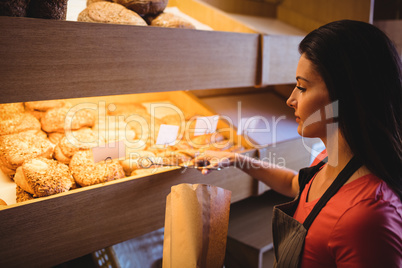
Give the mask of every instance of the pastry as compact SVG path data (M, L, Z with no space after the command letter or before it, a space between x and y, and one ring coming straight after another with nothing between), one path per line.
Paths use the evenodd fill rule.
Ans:
M119 4L105 1L99 1L91 4L84 9L78 16L77 20L83 22L105 23L120 24L136 25L141 26L148 26L144 19L136 13L134 11L130 10Z
M106 182L118 179L125 177L124 171L122 167L118 162L109 160L103 161L96 163L94 162L92 152L91 150L86 150L84 151L79 151L75 153L70 162L69 166L72 174L77 184L81 186L87 186Z
M67 131L68 130L77 130L81 128L94 126L95 122L95 114L92 110L88 109L83 109L75 110L74 107L62 107L48 110L43 116L41 120L41 125L43 130L48 133L55 132L65 132L65 127Z
M186 20L178 16L171 13L161 13L153 19L151 21L150 25L152 26L161 27L174 28L195 29L195 26Z
M24 104L26 109L29 110L35 110L39 111L44 112L51 109L55 108L59 108L65 106L66 102L62 100L46 100L44 101L39 101L25 102Z
M24 163L22 162L38 157L52 158L53 150L53 146L51 142L46 138L33 132L24 132L16 134L0 136L0 161L2 170L8 175L11 176L14 174L16 169Z
M104 143L104 140L99 141L98 137L96 132L92 131L92 129L88 128L83 128L76 131L72 131L70 135L62 137L55 147L54 152L54 158L61 162L61 163L68 164L70 163L71 159L75 153L81 150L86 150Z
M61 163L56 160L38 157L24 162L22 166L18 167L14 179L15 183L25 191L33 195L33 197L42 197L68 191L72 186L74 181L67 165Z
M108 105L107 115L114 115L118 116L119 115L123 115L127 117L131 115L138 114L142 115L143 114L148 114L147 108L143 105L139 103L112 103Z
M205 134L193 137L192 139L187 142L193 147L196 148L206 148L210 146L211 145L216 144L223 141L224 140L224 136L220 133L216 132L215 133Z
M17 113L12 117L7 116L8 119L5 119L1 120L0 118L0 136L5 135L15 134L21 132L32 130L38 132L40 131L41 127L39 120L32 115L28 113Z
M4 200L0 199L0 206L7 206L7 204Z
M168 3L168 0L112 0L115 2L124 6L129 9L134 11L140 15L142 16L151 15L155 15L163 12L166 7Z
M65 133L57 132L51 132L53 133L48 133L47 135L49 139L52 143L56 145L58 143L59 143L62 138L65 137Z
M128 153L126 152L127 155L125 159L119 161L120 165L122 166L126 176L130 176L134 170L147 168L147 166L151 163L146 159L148 158L153 159L157 156L152 152L143 150L139 150L137 151L132 151Z
M25 191L20 187L17 184L16 189L16 202L18 203L23 202L25 201L34 199L33 195Z

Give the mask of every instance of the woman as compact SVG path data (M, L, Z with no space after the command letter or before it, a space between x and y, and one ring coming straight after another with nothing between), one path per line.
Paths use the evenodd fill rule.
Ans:
M296 73L297 84L286 104L294 109L299 133L302 137L319 137L326 146L326 159L311 167L296 172L264 163L239 154L220 154L207 152L203 158L209 159L212 167L234 165L263 182L279 193L296 198L290 203L275 207L273 225L276 267L402 267L402 126L401 61L394 47L385 34L370 24L356 21L344 20L327 24L308 34L299 45L300 57ZM204 169L203 174L210 172Z

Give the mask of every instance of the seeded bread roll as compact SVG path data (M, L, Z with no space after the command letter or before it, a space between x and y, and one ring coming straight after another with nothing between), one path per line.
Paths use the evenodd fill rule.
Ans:
M195 26L186 20L178 16L171 13L162 13L153 19L152 18L150 25L153 26L159 27L174 28L195 29L196 29Z
M72 174L77 184L81 186L87 186L106 182L111 181L125 177L124 171L122 167L118 162L114 161L103 161L96 163L94 162L92 152L90 149L85 151L80 151L74 154L69 165Z
M93 147L97 146L101 143L104 144L104 141L99 141L97 134L89 128L83 128L76 131L72 131L71 135L63 137L60 141L55 147L54 152L54 158L61 162L61 163L68 164L70 163L71 159L75 153L81 150L86 150Z
M46 138L33 132L23 132L17 134L0 136L0 158L1 166L2 170L6 172L7 175L12 176L17 168L23 164L23 162L34 158L39 157L52 158L53 150L53 146L51 142Z
M38 132L40 131L41 127L41 125L38 119L33 116L32 114L26 113L17 113L12 117L8 119L2 120L0 118L0 136L14 134L31 130Z
M18 203L23 202L25 201L34 199L33 195L25 191L20 187L17 184L16 189L16 202Z
M16 114L20 114L24 113L24 107L23 103L7 103L5 104L0 104L0 121L14 118Z
M155 15L163 12L166 7L168 3L168 0L113 0L113 1L122 5L129 9L134 11L140 15L142 16L151 15Z
M68 191L73 185L74 180L69 170L68 166L52 159L40 158L35 158L24 162L22 166L18 167L14 179L15 183L25 191L33 195L33 197L42 197Z
M41 120L41 125L43 130L48 133L55 132L65 132L65 126L70 130L77 130L81 128L88 127L93 127L95 123L95 115L93 111L88 109L80 109L75 111L74 108L66 107L61 107L48 110L44 115Z
M120 24L136 25L141 26L147 26L147 24L138 14L133 11L128 9L123 6L118 4L105 1L100 1L91 4L84 9L78 16L77 20L83 22L105 23Z

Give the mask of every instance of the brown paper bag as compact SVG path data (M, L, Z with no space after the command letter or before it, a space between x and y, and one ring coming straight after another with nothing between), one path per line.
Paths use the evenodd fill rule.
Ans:
M164 234L163 255L163 268L222 268L224 261L229 218L231 191L226 190L215 186L199 184L179 184L171 188L171 192L167 197Z

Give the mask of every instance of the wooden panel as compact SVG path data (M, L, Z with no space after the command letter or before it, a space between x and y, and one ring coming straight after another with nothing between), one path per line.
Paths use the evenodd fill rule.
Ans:
M326 1L316 0L306 0L302 1L296 0L285 0L277 9L277 18L289 24L309 32L318 27L329 22L342 19L351 19L369 22L370 20L372 11L371 0L330 0Z
M1 102L10 102L111 95L146 92L254 86L257 80L259 35L249 34L150 27L61 21L24 18L0 17L0 27L2 31L0 42L0 78Z
M262 79L261 86L280 84L295 83L296 69L300 55L298 51L298 46L303 37L304 36L275 35L264 35L262 38L262 56L263 54L262 63Z
M183 183L202 183L215 185L232 191L232 202L240 200L253 194L253 179L245 176L243 172L234 168L230 168L205 176L196 170L176 170L159 173L146 177L136 179L128 178L108 183L107 187L100 185L90 186L65 193L12 205L0 211L0 250L1 254L0 267L24 267L28 262L36 267L49 267L149 232L163 227L164 221L166 196L170 191L171 186Z

